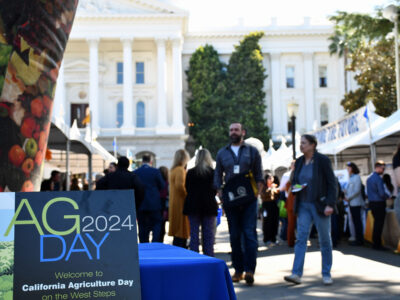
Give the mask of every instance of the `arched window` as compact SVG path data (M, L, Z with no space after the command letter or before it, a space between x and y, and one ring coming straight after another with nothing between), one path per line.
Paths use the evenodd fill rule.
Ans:
M144 102L140 101L137 103L136 110L136 127L140 128L144 128L145 126L145 106Z
M329 112L328 105L326 103L322 103L320 107L320 121L322 127L328 123L329 123Z
M123 122L123 102L121 101L120 100L117 104L117 109L116 124L119 129L122 126Z

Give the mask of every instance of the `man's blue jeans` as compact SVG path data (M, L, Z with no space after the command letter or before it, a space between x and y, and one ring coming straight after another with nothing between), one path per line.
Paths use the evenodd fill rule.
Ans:
M229 228L230 240L232 251L231 256L232 260L232 264L236 272L240 273L244 272L255 272L257 255L257 251L258 245L256 228L257 218L257 201L255 201L249 205L231 208L225 211L227 217Z
M297 230L297 240L295 246L295 257L293 265L292 273L301 277L303 274L304 261L307 248L307 242L312 224L315 223L317 229L322 257L322 276L330 276L330 273L332 265L332 252L331 229L331 223L330 216L323 216L318 214L314 203L306 202L300 202L298 207Z

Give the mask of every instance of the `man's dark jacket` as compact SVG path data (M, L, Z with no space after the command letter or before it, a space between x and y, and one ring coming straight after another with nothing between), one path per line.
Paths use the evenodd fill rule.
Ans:
M144 199L142 204L140 208L141 211L161 211L162 205L160 195L160 191L165 187L165 183L159 170L148 165L144 164L139 168L134 171L134 174L138 176L140 180L144 185L145 190Z
M337 198L338 198L337 183L335 176L333 172L331 163L328 157L317 152L315 152L313 158L313 173L311 187L311 191L309 190L307 191L312 193L312 198L313 202L316 206L317 210L319 214L324 215L324 211L326 206L328 205L337 210L336 206ZM303 184L298 180L301 169L304 165L305 159L304 155L296 160L295 165L295 169L294 173L293 184ZM298 204L296 200L295 212L299 211L298 210Z
M127 170L117 169L115 172L109 173L98 181L96 184L96 190L110 190L114 189L116 190L133 189L135 194L135 202L136 210L137 212L144 198L144 187L137 175Z

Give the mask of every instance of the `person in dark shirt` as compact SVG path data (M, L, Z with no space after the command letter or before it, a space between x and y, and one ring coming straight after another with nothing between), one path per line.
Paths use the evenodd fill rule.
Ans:
M150 232L152 232L152 242L160 242L161 229L162 223L162 213L161 215L162 204L160 195L160 191L165 187L165 183L159 170L151 166L152 163L150 155L144 155L142 158L142 166L134 171L144 185L145 193L143 202L137 213L138 218L139 236L140 243L148 243L149 241Z
M40 191L57 191L61 190L61 174L59 171L55 170L54 169L51 173L51 177L49 179L45 180L41 183L41 187Z
M256 228L257 216L257 197L255 194L253 202L244 205L228 208L224 206L228 222L230 236L232 264L236 272L232 276L232 282L238 282L244 279L249 286L253 285L256 266L258 244ZM222 190L223 182L227 183L238 174L251 171L258 186L258 193L262 190L264 183L262 172L262 166L261 157L257 149L252 146L245 143L244 138L246 132L241 123L232 123L229 128L229 136L231 143L219 150L216 159L216 166L214 174L214 186L217 190L218 196L222 199Z
M367 180L367 192L369 203L369 207L371 210L374 218L373 239L373 248L379 250L383 249L381 242L383 228L386 212L386 199L390 197L385 191L384 187L384 183L381 176L384 172L385 168L385 163L382 161L377 161L375 164L375 170L372 174Z
M98 181L96 185L96 190L127 189L133 189L135 194L135 204L136 210L137 212L144 198L144 187L137 175L132 172L128 171L129 163L130 165L128 158L123 156L118 159L117 169L115 172L109 173Z
M199 252L199 246L200 242L199 235L199 229L201 225L202 239L202 249L204 254L210 256L214 256L215 227L215 223L218 210L218 206L215 198L216 190L213 185L214 171L212 167L212 158L210 152L206 149L200 149L196 158L196 166L187 172L186 183L187 196L185 201L183 213L189 217L190 225L190 250L197 252Z
M306 134L301 137L300 149L304 155L296 160L292 185L293 187L299 186L302 188L297 191L293 189L296 194L296 200L295 211L297 214L297 238L295 246L295 256L292 269L292 274L284 277L284 280L296 284L300 284L303 273L305 256L307 248L307 242L312 224L316 224L322 258L322 280L324 285L330 285L334 282L331 277L331 270L333 258L332 253L331 226L331 215L335 212L337 197L337 182L333 172L331 163L328 157L316 151L317 143L316 137L311 135Z

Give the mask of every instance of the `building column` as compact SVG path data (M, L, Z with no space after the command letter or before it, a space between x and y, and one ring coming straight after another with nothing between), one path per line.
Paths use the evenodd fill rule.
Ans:
M99 103L99 67L98 48L99 38L95 38L93 39L88 39L89 47L89 57L90 67L89 74L90 72L89 85L89 107L91 114L91 118L90 122L93 130L98 131L100 127L99 124L99 107L98 109Z
M158 108L157 115L157 119L156 134L170 133L170 130L167 123L167 106L166 71L167 71L166 66L166 38L156 38L157 50L157 97L158 101L157 110Z
M70 121L70 117L69 115L69 120L65 120L66 103L65 86L64 66L64 62L62 62L60 67L59 69L57 81L53 107L53 114L55 118L56 122L62 122L64 121L69 127Z
M305 110L305 123L306 131L313 131L313 123L315 119L315 112L314 93L314 89L313 66L313 52L307 52L303 53L304 67L304 76Z
M173 69L173 76L172 74L173 82L173 119L172 130L178 134L184 134L185 127L184 127L182 119L183 119L182 110L183 103L182 102L182 41L181 37L172 41Z
M272 122L273 126L272 131L272 138L276 141L277 136L283 134L283 129L282 124L286 118L287 117L283 118L286 113L285 111L282 111L281 90L281 82L280 65L280 61L281 53L271 53L271 74L272 96Z
M123 44L123 125L121 126L122 134L127 135L134 135L133 114L133 77L132 54L132 46L133 38L125 38L121 40Z

